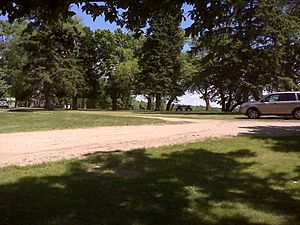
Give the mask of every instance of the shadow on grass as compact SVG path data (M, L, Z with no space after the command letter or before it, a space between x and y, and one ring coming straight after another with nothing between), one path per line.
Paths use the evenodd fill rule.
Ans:
M242 127L240 128L244 128L248 130L248 131L240 133L238 134L241 136L252 136L256 137L265 136L277 136L300 135L300 122L299 125L295 126L277 126L273 125L265 126L258 126Z
M126 225L139 224L143 225L158 224L168 224L235 225L239 224L248 225L266 225L271 223L253 222L253 216L246 215L249 210L286 217L285 224L290 225L300 224L300 201L295 199L287 192L271 188L272 176L264 179L246 171L256 162L244 162L240 159L255 157L255 153L247 149L242 149L225 154L211 152L205 149L188 149L163 155L158 157L148 154L144 149L124 153L100 154L89 156L87 159L70 163L68 172L61 176L27 177L21 179L15 183L0 186L0 224L122 224ZM239 204L244 204L245 210L238 212Z
M11 108L13 109L9 109L8 112L35 112L48 111L43 108Z
M135 111L136 113L143 114L155 114L172 115L217 115L215 116L222 115L240 115L242 114L231 112L227 112L213 111L209 112L205 111Z
M248 117L241 114L232 114L234 115L238 115L236 116L240 115L242 117L237 117L233 119L240 120L258 121L262 121L281 120L293 120L297 121L292 117L294 116L263 116L258 119L249 119Z

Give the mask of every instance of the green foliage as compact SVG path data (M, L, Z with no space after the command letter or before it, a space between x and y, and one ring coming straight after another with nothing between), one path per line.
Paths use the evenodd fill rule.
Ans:
M186 29L187 32L196 35L200 32L203 33L218 24L232 12L232 8L241 5L243 1L217 0L204 0L200 1L190 0L180 0L172 1L168 0L140 1L121 1L117 0L113 1L109 0L104 0L98 4L95 2L88 0L71 0L67 1L55 0L45 0L41 1L35 0L20 1L16 0L2 0L0 6L0 11L3 15L7 14L10 20L23 17L32 19L32 18L43 21L47 21L49 23L68 18L74 14L70 6L75 4L78 6L82 6L83 11L90 15L95 19L100 15L104 15L106 21L115 22L119 25L125 26L131 30L139 32L148 25L147 24L155 13L176 15L185 3L191 8L188 14L192 21L191 26ZM288 8L295 13L299 12L300 5L298 1L291 1ZM272 1L265 1L268 3L272 4Z
M0 70L0 97L1 97L6 93L10 86L9 87L8 83L5 78L5 74Z
M33 96L39 96L39 98L47 100L46 107L51 108L54 102L69 101L68 99L73 98L73 105L76 109L77 102L77 98L89 98L89 106L94 107L99 106L106 109L108 104L113 102L114 108L117 108L117 102L120 102L118 108L128 108L131 100L131 93L133 89L132 82L134 74L138 69L137 63L135 57L138 45L138 41L134 39L132 35L122 33L119 29L114 33L107 30L102 31L98 29L95 33L88 28L82 26L80 22L76 17L66 22L58 22L54 24L36 23L29 24L25 22L11 24L5 21L1 22L1 43L2 47L0 52L1 58L0 62L1 74L1 87L4 93L10 86L9 93L19 100L25 100Z
M95 30L95 40L97 44L97 56L102 66L102 75L105 82L105 91L110 97L112 101L112 109L116 110L119 108L127 109L129 107L131 100L131 93L133 89L132 82L134 75L138 70L136 61L134 57L136 53L138 44L138 40L134 40L133 36L130 34L126 34L119 30L118 30L113 33L107 30Z
M33 95L40 92L46 98L46 107L51 109L55 98L60 98L66 96L78 96L78 87L84 82L82 72L82 68L79 62L78 55L78 48L77 44L78 40L83 33L80 33L81 24L71 21L68 23L62 23L58 22L52 26L44 24L33 26L34 25L28 26L27 30L23 33L22 40L20 44L26 55L27 59L22 68L22 72L26 83L30 88Z
M299 17L292 14L287 10L287 2L274 0L275 1L259 1L249 0L239 4L235 4L227 18L225 18L212 29L206 31L195 43L192 51L201 65L197 76L195 82L202 92L208 88L212 93L210 98L221 104L224 111L230 111L243 102L248 101L249 97L257 99L261 96L263 90L291 90L299 88L299 62L300 52L298 47L299 43L299 34L300 30L299 21Z
M180 58L180 54L183 47L183 32L179 29L180 21L178 16L169 15L155 14L151 20L149 27L147 30L147 37L142 47L140 54L139 65L141 70L135 79L138 92L148 96L156 96L156 110L161 110L161 98L168 95L171 96L176 95L179 88L179 84L182 79L182 62Z
M229 111L250 98L258 99L263 91L299 89L300 79L300 46L299 42L300 26L299 1L279 0L259 0L236 1L225 0L183 1L103 1L99 4L85 0L73 0L65 2L48 0L42 2L35 0L22 1L10 0L2 0L0 4L1 14L7 14L10 19L23 18L30 19L30 25L28 29L35 32L21 35L16 25L4 25L5 41L1 41L0 54L11 58L0 65L2 73L9 75L5 79L6 85L11 85L8 93L21 99L28 98L35 89L41 89L43 93L49 93L48 100L65 96L92 98L96 102L98 98L106 99L104 105L111 102L114 109L128 107L130 89L136 93L143 94L150 100L155 96L159 103L161 99L168 100L168 106L192 84L191 90L199 91L206 102L215 101L221 104L224 111ZM147 28L147 40L135 41L133 35L125 34L118 30L114 33L107 31L100 31L93 32L79 25L78 21L70 24L71 4L76 4L95 18L104 14L106 21L115 22L139 33L142 28ZM183 33L177 30L183 16L189 17L193 22L185 31L186 35L192 34L195 38L193 53L196 63L192 64L190 59L183 59L179 55L183 42ZM140 52L139 66L142 70L135 76L137 69L129 69L137 57ZM181 11L183 4L188 4L190 11L183 15ZM135 84L128 85L133 75ZM197 72L191 72L193 67L197 67ZM38 56L38 60L34 60L34 55ZM134 72L129 77L128 71ZM143 49L139 49L143 41ZM36 50L41 45L41 51ZM124 68L124 78L121 72Z
M23 99L27 95L26 90L26 86L23 81L22 76L20 76L22 66L26 58L22 49L18 46L20 42L20 38L23 31L27 26L27 21L19 21L12 24L6 21L0 21L0 69L2 84L4 84L2 93L7 92L7 95L10 95L19 99Z

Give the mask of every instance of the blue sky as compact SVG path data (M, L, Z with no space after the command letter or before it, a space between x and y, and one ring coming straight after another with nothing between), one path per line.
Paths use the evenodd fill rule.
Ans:
M82 12L81 8L74 5L71 9L80 17L82 18L85 25L90 27L92 30L101 29L107 29L113 31L114 31L119 28L115 23L113 23L105 22L104 18L102 17L98 17L94 22L92 18L92 17L83 12ZM191 25L191 21L188 17L188 11L191 10L191 6L186 5L182 8L184 9L184 14L187 19L188 20L183 20L181 26L183 28L185 28ZM127 30L123 28L124 33Z
M89 26L92 30L101 29L105 29L109 30L114 31L119 28L115 23L113 23L105 22L104 18L102 17L98 17L94 22L91 16L86 14L87 13L82 12L81 8L76 7L78 6L73 6L72 9L72 11L74 11L78 17L81 17L85 26ZM122 30L125 32L127 32L127 30L123 28Z

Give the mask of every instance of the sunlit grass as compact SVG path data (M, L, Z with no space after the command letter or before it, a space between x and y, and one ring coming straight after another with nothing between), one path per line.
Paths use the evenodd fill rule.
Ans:
M0 115L0 133L7 132L31 131L44 130L60 129L77 128L94 127L103 126L118 126L135 125L152 124L165 123L164 121L157 119L142 118L138 118L133 114L124 113L102 112L101 113L97 112L73 111L48 111L39 110L26 112L21 111L1 112Z

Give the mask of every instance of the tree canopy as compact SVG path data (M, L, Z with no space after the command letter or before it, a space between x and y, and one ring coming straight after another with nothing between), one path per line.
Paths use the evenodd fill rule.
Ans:
M0 13L7 16L11 21L23 17L30 19L34 18L38 20L47 21L55 21L58 19L66 19L75 14L69 6L74 5L82 6L83 11L95 18L101 15L104 15L106 21L115 22L119 25L124 26L134 31L139 31L146 26L148 21L151 19L153 14L158 12L176 14L178 10L182 9L183 4L188 5L192 8L187 15L181 15L188 17L192 20L192 24L185 30L192 34L204 33L208 30L213 29L216 25L221 23L225 20L232 14L232 10L237 8L246 3L251 4L251 0L244 1L240 0L233 1L229 0L169 0L130 0L126 1L120 0L44 0L29 0L25 1L21 0L1 0L0 5ZM285 8L295 14L299 14L300 0L281 0L288 6ZM262 0L267 4L276 4L277 0Z
M204 35L196 37L193 45L191 53L198 57L199 71L194 80L194 86L201 92L206 95L210 92L212 100L217 96L216 101L222 105L222 109L226 111L230 111L251 97L255 99L260 98L263 90L271 91L275 90L279 91L288 90L299 89L299 74L300 76L299 60L300 56L299 47L300 24L299 15L289 8L287 2L283 1L269 1L245 1L236 8L232 8L231 16L225 19L213 29L208 31Z
M0 5L0 14L8 16L9 20L18 22L10 24L2 21L0 25L0 94L7 93L20 99L26 99L36 91L40 91L49 103L55 99L72 98L77 106L77 98L90 99L95 107L100 101L102 105L112 104L112 109L127 108L131 105L132 94L143 94L150 102L155 97L157 110L161 110L160 101L167 102L167 110L177 97L183 95L187 89L200 93L205 101L208 109L210 100L219 103L224 111L231 111L244 101L259 98L264 91L299 89L300 79L300 0L294 0L213 0L196 1L192 0L131 0L127 1L115 0L110 1L72 0L65 1L57 0L46 0L42 1L32 0L1 0ZM124 26L134 32L130 34L125 34L119 30L112 32L104 30L92 31L73 18L72 9L74 5L80 6L83 11L95 18L101 15L108 21ZM191 51L187 54L182 52L184 34L193 38ZM183 32L179 27L182 19L188 19L192 22ZM145 34L136 39L143 30Z

